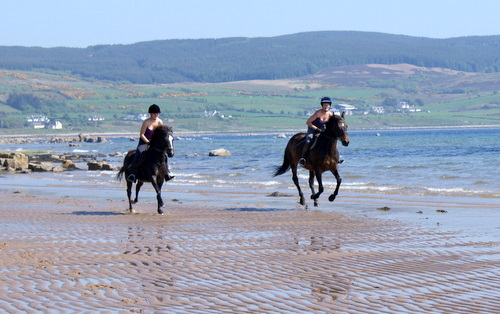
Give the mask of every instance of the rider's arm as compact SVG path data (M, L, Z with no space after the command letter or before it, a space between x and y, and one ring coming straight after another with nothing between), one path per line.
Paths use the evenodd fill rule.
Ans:
M318 128L311 123L317 118L318 112L316 111L306 122L307 126L315 130L318 130L316 129Z
M145 143L149 143L149 141L146 137L145 134L146 130L149 125L149 124L146 119L142 124L140 132L140 137Z

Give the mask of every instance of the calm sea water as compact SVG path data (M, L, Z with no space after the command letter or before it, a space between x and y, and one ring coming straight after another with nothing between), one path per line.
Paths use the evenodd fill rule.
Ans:
M433 229L437 227L472 231L469 235L486 234L489 240L500 236L500 182L499 177L500 129L437 130L350 132L351 141L349 147L338 146L346 162L340 165L340 173L343 180L338 197L332 204L326 201L336 182L330 173L324 173L325 192L320 199L320 210L332 210L350 215L408 221ZM281 165L284 151L291 134L286 134L287 138L279 138L275 135L219 135L182 137L175 140L175 156L169 160L176 179L164 185L163 194L167 210L177 202L200 206L251 211L299 209L297 193L289 172L277 177L272 177L276 167ZM10 193L14 191L29 194L113 201L126 207L125 183L116 180L116 171L97 171L79 170L49 173L11 174L0 175L0 191ZM127 138L116 138L107 143L83 143L78 147L71 147L66 144L35 143L31 144L1 144L0 151L42 151L82 153L118 166L122 164L123 157L109 157L135 148L136 143ZM152 187L148 184L142 188L141 203L135 206L136 210L155 212L156 201ZM224 147L232 153L230 157L208 157L208 151ZM307 183L308 171L301 169L299 175L306 198L310 195ZM288 194L292 197L268 197L273 192ZM392 208L387 213L376 209L384 205ZM436 209L446 209L448 214L440 214ZM86 162L77 164L83 169L87 169Z
M476 129L472 130L429 130L405 131L350 132L351 144L347 147L339 145L339 149L346 162L340 165L340 173L343 179L341 191L416 196L431 195L490 198L500 198L500 182L499 177L500 129ZM281 165L285 146L292 134L286 134L287 138L279 138L275 135L218 135L182 137L175 140L175 156L170 160L172 171L176 176L175 182L168 184L180 187L213 190L224 190L229 193L246 192L256 189L279 191L293 194L295 190L289 172L281 176L273 177L275 167ZM0 151L51 151L57 153L69 152L91 154L97 159L120 165L123 158L105 156L135 148L136 143L127 138L116 138L107 143L84 143L77 147L71 147L64 143L10 144L0 145ZM47 179L99 184L116 183L114 172L75 171L40 175ZM230 157L208 157L208 151L223 147L231 152ZM324 183L327 189L332 189L336 181L330 173L324 173ZM299 174L304 189L308 192L307 183L308 171L302 169Z

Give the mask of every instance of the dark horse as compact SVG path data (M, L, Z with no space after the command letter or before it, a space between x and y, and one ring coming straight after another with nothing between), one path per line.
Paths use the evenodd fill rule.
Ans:
M328 121L324 132L317 135L313 141L306 159L306 163L304 167L309 170L309 183L312 193L311 197L314 201L314 205L318 206L318 198L324 190L322 180L322 173L329 170L335 176L337 184L334 193L329 196L329 201L332 202L337 195L342 180L338 172L339 154L337 147L337 140L340 140L344 146L348 146L349 142L349 137L347 131L347 126L344 120L345 113L343 112L341 116L334 115ZM275 176L283 174L292 168L292 179L298 190L300 198L300 204L305 206L305 200L299 184L297 173L298 162L301 157L305 141L306 133L297 133L289 140L284 153L284 158L282 166L276 169ZM318 183L318 193L315 193L314 186L314 180L315 176Z
M147 150L143 152L140 158L139 163L136 168L136 176L137 180L136 187L136 196L132 202L131 195L132 182L127 181L127 194L129 202L129 211L133 214L132 204L138 203L138 194L144 182L151 182L157 194L157 210L158 214L163 214L162 208L164 205L161 195L161 189L167 172L166 155L172 158L174 154L173 139L173 132L171 127L163 125L155 128ZM130 172L129 167L134 160L134 156L137 150L130 150L125 157L123 165L116 176L120 181L124 173L127 178Z

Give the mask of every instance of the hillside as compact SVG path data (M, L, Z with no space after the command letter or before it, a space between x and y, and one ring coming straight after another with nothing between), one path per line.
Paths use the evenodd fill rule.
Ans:
M366 32L327 31L325 32L312 32L265 38L234 38L183 40L167 40L143 42L127 45L103 45L80 48L0 47L0 69L15 71L60 71L89 80L146 84L188 82L225 82L245 80L265 80L304 77L326 68L368 64L409 64L421 67L437 67L467 72L500 72L500 36L485 36L436 39Z
M407 64L390 65L368 64L364 65L326 68L314 74L297 78L274 80L249 80L219 83L132 84L82 80L79 76L72 76L65 73L48 73L17 71L0 71L0 134L103 133L136 133L141 122L137 116L146 112L150 104L157 103L162 109L162 119L179 131L222 131L229 132L264 131L273 132L304 129L306 118L319 106L318 101L322 96L331 96L335 104L349 104L359 109L347 118L351 129L366 129L420 127L479 126L500 126L500 73L471 73L439 68L418 67ZM25 119L32 115L44 115L52 121L59 120L63 126L61 130L35 129ZM412 113L398 112L397 104L404 102L420 110ZM385 112L381 114L371 111L374 106L384 108ZM88 119L95 116L103 119L94 121Z

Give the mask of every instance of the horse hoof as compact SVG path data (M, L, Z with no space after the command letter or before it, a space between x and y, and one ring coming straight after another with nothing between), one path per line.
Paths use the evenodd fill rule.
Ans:
M335 196L334 195L330 195L332 196L329 196L328 200L331 202L333 202L335 200Z
M164 212L160 209L159 208L157 212L159 213L157 214L164 215Z

